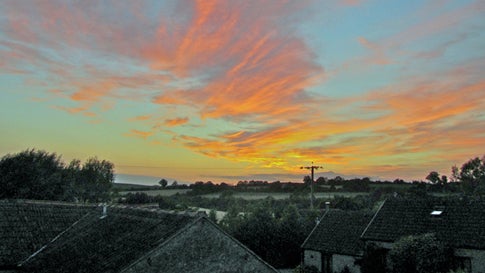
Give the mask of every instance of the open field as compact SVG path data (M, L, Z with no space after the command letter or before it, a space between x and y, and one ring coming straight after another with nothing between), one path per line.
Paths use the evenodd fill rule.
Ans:
M413 186L412 184L408 183L404 184L371 184L368 186L372 189L370 190L382 189L386 188L388 189L392 189L397 191L406 190Z
M151 185L153 186L136 184L122 183L113 183L113 188L114 190L125 191L130 191L137 190L135 191L146 190L152 190L160 187L157 185Z
M131 191L120 191L119 193L120 195L124 195L130 193L137 193L135 192L145 193L149 196L158 196L156 195L165 196L170 196L174 195L178 193L180 194L184 194L192 190L188 189L166 189L162 190L151 190Z
M235 192L232 196L236 198L241 198L247 200L255 200L267 198L269 196L275 199L286 199L290 197L291 193L275 192ZM165 189L163 190L154 190L132 191L124 191L120 192L121 195L137 192L145 193L150 196L170 196L174 195L178 193L183 194L187 193L191 189ZM314 194L316 198L333 198L337 196L348 197L354 197L360 195L365 195L368 193L354 192L316 192ZM222 193L212 193L210 194L204 194L200 196L208 198L218 198Z
M236 198L241 198L247 200L255 200L262 199L266 198L270 196L275 199L279 200L280 199L286 199L290 197L291 193L271 192L238 192L231 195ZM314 194L316 198L330 198L328 199L335 198L336 196L349 197L354 197L358 195L367 195L367 193L351 192L318 192ZM220 193L214 193L212 194L206 194L201 196L208 198L218 198L220 195Z

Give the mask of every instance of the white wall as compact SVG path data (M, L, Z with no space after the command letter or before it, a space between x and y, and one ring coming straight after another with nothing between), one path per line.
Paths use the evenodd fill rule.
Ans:
M483 250L462 249L458 249L455 251L455 255L459 257L467 257L471 258L471 263L472 273L485 273L485 251Z
M314 266L320 271L318 272L322 272L322 267L321 269L322 262L321 258L321 253L317 251L309 250L305 250L304 253L304 265L307 266Z
M359 266L354 264L356 260L356 258L352 256L334 254L332 257L332 261L333 269L334 272L340 272L347 266L352 273L360 273L360 268Z

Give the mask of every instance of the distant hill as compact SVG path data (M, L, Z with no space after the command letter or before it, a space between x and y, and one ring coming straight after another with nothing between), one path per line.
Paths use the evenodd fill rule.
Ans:
M124 174L116 174L115 179L115 184L129 184L147 186L159 186L158 182L163 178L167 180L169 185L171 185L174 180L175 182L175 180L180 184L191 184L188 182L184 181L180 181L180 180L168 177L162 177L146 176L142 175Z
M138 185L151 186L158 185L159 180L160 181L161 177L145 176L141 175L123 174L116 174L115 179L115 184L129 184Z
M159 186L153 185L142 185L138 184L120 183L115 183L113 184L113 188L114 190L123 191L139 191L154 190L159 189Z

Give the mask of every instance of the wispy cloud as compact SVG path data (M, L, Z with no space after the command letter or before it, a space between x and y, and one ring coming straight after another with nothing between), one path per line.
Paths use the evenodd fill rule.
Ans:
M134 129L133 129L128 133L125 135L130 136L137 137L145 139L155 134L152 132L146 131L142 131Z
M460 160L485 144L483 131L485 119L483 115L485 82L479 71L483 71L483 60L444 59L449 52L470 41L483 27L483 23L473 21L485 8L481 1L450 7L444 2L423 4L418 11L402 16L408 21L392 24L396 28L385 32L362 32L349 39L361 54L331 65L342 68L332 72L334 77L344 75L346 83L361 80L362 90L348 95L338 87L325 85L328 74L323 67L327 60L298 26L310 12L312 1L224 1L220 0L176 1L165 7L161 3L106 1L53 1L6 1L2 8L2 23L0 27L0 69L1 73L35 76L35 80L25 80L26 85L45 88L48 97L36 102L46 104L51 99L54 108L101 122L105 112L126 106L127 113L117 121L134 127L139 123L152 130L130 130L125 136L136 137L164 146L167 138L189 150L211 157L263 166L290 170L302 162L321 161L337 169L359 174L373 168L379 168L379 175L399 171L416 172L410 161L427 163L436 160ZM356 11L360 8L375 5L372 1L348 0L332 4L345 11ZM368 70L392 74L387 79L366 78ZM439 60L445 65L438 67L420 67ZM378 87L363 87L382 79ZM320 30L313 30L314 35L320 35Z
M188 117L182 117L184 118L167 119L166 119L164 123L165 125L170 127L182 125L190 121Z

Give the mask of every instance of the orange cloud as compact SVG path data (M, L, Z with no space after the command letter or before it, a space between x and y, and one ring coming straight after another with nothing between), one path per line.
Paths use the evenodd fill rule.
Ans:
M137 116L128 120L132 121L143 121L150 120L152 117L152 115L140 115L142 116Z
M139 137L145 139L146 139L151 136L154 135L154 132L141 131L139 130L133 129L130 131L131 132L125 135L130 136Z
M183 118L167 119L164 123L165 125L170 127L182 125L188 122L189 120L188 116Z

